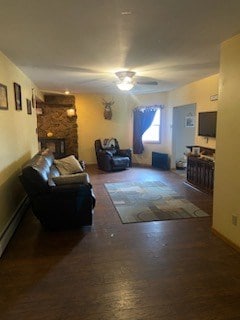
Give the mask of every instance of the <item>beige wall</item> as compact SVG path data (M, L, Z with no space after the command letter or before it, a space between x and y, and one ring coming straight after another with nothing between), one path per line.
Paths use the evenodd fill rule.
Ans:
M238 157L239 153L240 139L240 127L239 123L240 115L240 92L239 88L240 78L240 34L222 44L221 53L219 96L218 122L217 135L216 167L215 174L214 206L213 219L213 228L235 244L240 246L240 205L239 201L240 181L240 162ZM238 222L237 226L232 224L232 215L236 215Z
M159 94L140 96L136 97L130 94L123 94L108 96L90 94L88 95L76 95L76 106L78 117L79 157L89 163L96 163L96 160L94 148L94 141L99 138L101 139L115 137L118 139L121 148L132 148L133 116L132 109L137 106L142 106L156 104L166 104L166 94ZM163 121L163 127L164 125L162 144L160 145L146 145L145 148L144 154L140 156L134 156L134 162L141 163L150 163L152 150L168 152L169 143L168 138L170 129L167 126L168 121ZM103 115L104 109L102 102L103 98L108 101L113 99L115 102L112 108L113 115L111 120L105 120ZM167 119L169 116L167 108L163 110L163 118Z
M89 94L76 95L76 104L78 128L79 154L79 158L84 160L87 163L96 163L96 160L94 146L94 141L99 138L101 139L115 137L119 140L120 147L129 148L131 145L130 139L129 124L131 120L131 115L129 107L129 96L125 95L119 96L108 96ZM112 107L112 111L113 115L111 120L106 120L103 115L104 109L102 102L103 97L106 101L110 101L113 99L115 103Z
M103 139L109 137L114 137L118 138L121 147L125 148L132 147L133 118L132 111L136 106L141 106L161 104L165 106L162 112L162 136L160 144L145 144L143 154L139 155L133 155L133 162L136 163L150 165L152 157L152 151L167 153L171 156L172 152L172 108L174 107L196 103L197 108L197 112L217 110L218 101L210 101L210 96L218 93L218 74L195 82L167 93L159 93L140 95L135 96L130 94L120 93L116 96L105 96L89 94L90 95L76 95L76 105L78 117L79 156L88 163L96 163L94 148L94 141L98 138ZM109 100L113 99L115 103L112 108L113 116L111 120L105 120L103 116L103 111L102 98ZM197 137L197 125L196 128L195 144L211 148L216 148L216 138L209 138L208 141L202 137Z
M0 83L6 85L8 90L8 100L9 110L0 110L0 127L1 131L0 140L0 215L0 236L23 198L24 194L18 178L20 172L21 166L37 149L36 120L35 108L32 115L28 115L26 109L26 98L31 99L34 86L32 82L4 55L0 51ZM13 81L21 85L22 95L22 111L16 111L15 106L13 83Z

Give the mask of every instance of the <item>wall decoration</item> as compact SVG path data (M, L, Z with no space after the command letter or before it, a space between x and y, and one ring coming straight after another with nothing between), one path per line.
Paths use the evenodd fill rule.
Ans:
M19 84L15 83L14 84L14 88L15 100L15 104L16 110L22 110L22 103L21 90L21 86Z
M32 113L32 105L31 100L27 99L26 98L27 110L27 114L31 115Z
M194 127L195 117L193 116L186 116L185 119L185 127Z
M112 116L112 111L111 107L114 103L114 101L113 100L108 102L104 99L102 99L102 103L104 106L104 118L107 120L111 120Z
M36 114L39 115L43 115L43 108L41 107L36 107Z
M214 101L218 100L218 94L215 94L210 96L210 101Z
M36 103L36 99L34 91L34 88L32 88L32 108L35 108Z
M7 86L4 85L0 83L0 109L5 110L9 109L8 108L8 103L7 90Z

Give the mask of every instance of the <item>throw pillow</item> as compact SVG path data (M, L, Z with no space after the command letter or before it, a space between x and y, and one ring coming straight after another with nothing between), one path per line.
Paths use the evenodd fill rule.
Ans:
M76 156L72 155L61 159L55 159L54 162L61 175L66 175L74 173L82 172L84 171L79 162L75 157Z
M58 186L58 185L71 184L87 184L90 182L89 177L87 173L80 173L76 174L66 175L62 176L52 177L53 182Z

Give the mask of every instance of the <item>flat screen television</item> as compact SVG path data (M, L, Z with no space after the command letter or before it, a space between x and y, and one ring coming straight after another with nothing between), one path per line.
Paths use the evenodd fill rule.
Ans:
M199 136L212 137L216 137L216 132L217 116L217 112L215 111L211 111L213 112L200 112L198 116L198 134Z

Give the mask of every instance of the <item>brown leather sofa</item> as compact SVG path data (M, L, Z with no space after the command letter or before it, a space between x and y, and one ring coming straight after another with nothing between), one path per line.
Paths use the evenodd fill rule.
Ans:
M60 185L55 185L52 177L58 177L60 174L54 163L54 157L51 151L48 150L44 152L37 154L24 165L22 172L19 178L29 198L33 214L37 217L43 226L53 229L65 227L75 227L88 225L92 225L93 209L95 205L95 197L89 179L83 183L67 183Z

